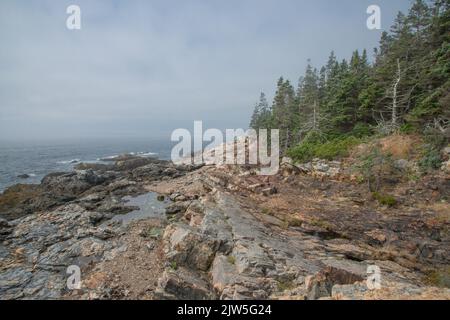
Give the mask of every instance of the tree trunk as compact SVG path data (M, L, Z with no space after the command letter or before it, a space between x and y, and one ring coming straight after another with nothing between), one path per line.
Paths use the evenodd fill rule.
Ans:
M284 153L286 153L288 149L290 141L289 142L290 138L290 134L289 129L288 127L286 130L286 138L285 142Z
M316 130L317 128L317 115L316 111L317 105L315 100L314 103L313 118L313 130Z
M397 77L394 83L393 90L393 96L392 115L392 123L395 127L396 126L398 122L398 107L397 103L398 97L398 86L401 80L401 72L400 61L401 60L397 59Z

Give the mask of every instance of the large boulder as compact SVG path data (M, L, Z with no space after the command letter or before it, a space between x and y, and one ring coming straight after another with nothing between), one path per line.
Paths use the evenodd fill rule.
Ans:
M83 170L70 173L53 173L48 175L43 179L41 184L41 188L54 194L58 194L62 195L73 196L78 195L84 192L94 186L102 184L111 179L112 177L108 175L101 174L90 169L88 170Z
M331 296L335 300L448 300L450 297L450 289L437 288L431 287L419 287L408 283L400 282L394 282L390 281L388 282L383 282L381 288L376 290L370 290L365 282L359 282L352 284L337 285L333 286Z
M133 158L125 160L116 161L115 166L115 170L120 171L127 171L142 167L149 164L153 162L153 159L137 157L138 158Z
M347 270L333 267L329 266L322 270L314 276L308 276L305 280L305 284L307 292L307 296L308 300L314 300L325 297L330 297L332 293L333 286L336 285L353 284L360 281L363 281L363 277L359 274L355 272L351 272Z
M81 164L77 164L74 168L76 170L85 170L104 171L109 171L114 169L114 167L113 165L97 163L79 163Z
M199 233L193 228L184 224L171 224L166 230L163 238L165 242L165 253L168 260L181 266L181 265L203 271L207 271L211 265L214 258L215 254L219 248L219 242L215 239Z
M211 300L215 298L214 292L210 287L209 283L199 274L185 268L177 268L175 269L166 269L158 281L158 286L154 296L160 299L170 299L193 300Z
M151 163L141 167L139 167L133 170L132 173L133 178L140 180L147 180L151 179L155 180L161 178L162 176L163 171L165 167L159 164L155 163Z

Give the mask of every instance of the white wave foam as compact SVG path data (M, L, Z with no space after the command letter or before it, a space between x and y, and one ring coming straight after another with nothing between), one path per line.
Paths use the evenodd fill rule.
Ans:
M78 163L82 160L78 159L71 159L73 160L59 161L56 163L60 164L73 164Z
M148 157L152 156L157 155L157 153L149 152L138 152L138 154L136 155L143 157Z
M157 153L141 151L139 152L130 152L126 154L122 154L125 155L135 156L142 157L149 157L157 155ZM103 161L114 160L119 158L123 155L111 155L113 156L108 156L100 158L97 158L97 161Z
M115 159L119 157L119 155L111 155L113 156L108 156L100 158L97 158L98 161L107 160L111 160Z

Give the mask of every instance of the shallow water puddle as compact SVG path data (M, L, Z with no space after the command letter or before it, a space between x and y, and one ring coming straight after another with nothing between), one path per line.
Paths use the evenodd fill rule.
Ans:
M123 198L126 202L126 206L139 207L139 209L135 210L123 215L117 215L112 218L113 221L120 221L125 225L133 221L146 219L149 218L158 218L165 219L165 208L170 204L170 200L166 199L162 201L157 200L159 194L152 192L135 197L128 196Z

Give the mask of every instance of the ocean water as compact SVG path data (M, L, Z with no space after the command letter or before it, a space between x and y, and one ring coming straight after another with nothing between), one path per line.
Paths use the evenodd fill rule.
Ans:
M170 204L170 200L166 198L162 201L158 200L158 193L150 192L145 194L134 197L124 197L127 206L131 206L139 208L139 209L133 211L123 215L117 215L112 218L112 221L120 221L125 225L131 222L148 218L155 218L164 219L166 218L165 211L166 207Z
M25 183L29 184L40 183L41 179L46 175L53 172L62 172L71 171L76 164L80 162L101 162L100 159L111 157L127 153L133 153L142 156L153 156L163 159L169 159L172 146L170 139L132 139L128 140L120 139L113 139L109 140L72 141L58 142L0 142L0 193L10 186L19 183ZM17 176L25 174L31 176L25 180Z

